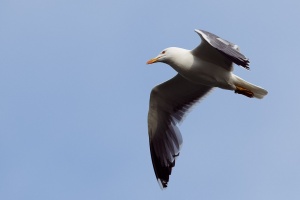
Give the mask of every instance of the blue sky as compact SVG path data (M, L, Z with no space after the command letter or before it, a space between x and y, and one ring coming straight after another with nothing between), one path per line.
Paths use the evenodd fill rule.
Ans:
M300 196L300 142L299 45L299 13L300 1L285 1L188 1L105 1L30 0L26 1L2 0L0 4L0 193L0 199L10 200L95 199L179 199L277 200L281 199L298 200ZM148 144L147 117L150 90L156 85L174 76L175 72L165 64L145 65L146 61L156 55L164 48L174 46L191 49L199 44L201 38L194 32L195 28L207 30L239 45L243 53L250 58L250 71L235 66L236 74L251 82L266 88L270 92L264 100L250 99L232 92L216 89L192 110L180 127L184 141L181 153L173 170L168 188L163 191L158 187L152 167Z

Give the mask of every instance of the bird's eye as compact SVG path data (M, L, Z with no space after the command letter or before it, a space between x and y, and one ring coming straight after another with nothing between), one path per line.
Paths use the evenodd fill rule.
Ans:
M165 54L166 51L165 50L161 52L161 54Z

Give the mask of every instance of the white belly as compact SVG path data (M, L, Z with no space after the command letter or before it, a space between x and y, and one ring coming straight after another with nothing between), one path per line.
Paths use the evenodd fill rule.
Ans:
M195 64L190 67L182 68L178 70L177 71L183 76L189 80L196 83L214 87L219 87L225 89L233 90L235 88L233 85L231 77L232 77L232 73L224 68L205 61L198 61L196 66Z

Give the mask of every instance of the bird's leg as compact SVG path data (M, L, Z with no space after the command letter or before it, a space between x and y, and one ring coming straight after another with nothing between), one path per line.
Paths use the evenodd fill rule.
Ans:
M255 94L251 91L242 87L238 86L236 86L235 94L236 93L241 94L247 96L247 97L252 98L254 95Z

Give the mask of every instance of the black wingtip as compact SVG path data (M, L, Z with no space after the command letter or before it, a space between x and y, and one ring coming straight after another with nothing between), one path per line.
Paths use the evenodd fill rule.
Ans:
M153 144L150 141L150 149L152 161L153 166L155 174L159 184L162 189L166 188L168 185L169 179L170 174L171 176L172 169L175 165L175 159L173 162L169 162L167 165L163 164L159 158L156 154L154 150Z
M250 70L249 63L250 63L249 59L245 59L243 65L240 65L243 67L248 70Z
M164 180L162 180L158 178L157 180L161 189L163 190L167 188L168 184L168 182Z
M250 70L249 63L250 62L247 63L243 65L241 65L242 67L248 70Z

